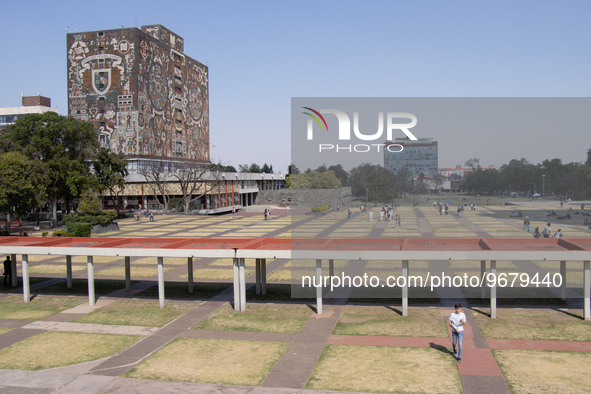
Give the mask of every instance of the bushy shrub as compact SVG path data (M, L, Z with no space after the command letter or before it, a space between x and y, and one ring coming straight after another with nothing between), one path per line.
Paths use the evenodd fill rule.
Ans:
M92 225L103 224L107 224L115 220L118 216L116 211L102 211L95 215L91 215L84 213L79 213L77 212L65 215L62 220L63 224L67 225L70 223L78 223L82 222L91 224Z
M119 219L133 218L135 214L129 212L125 213L121 212L123 213L119 213L117 217Z
M331 206L330 204L326 204L321 206L315 207L312 208L312 212L322 212L327 210L331 208Z
M54 237L72 237L75 235L72 233L70 233L66 231L58 230L56 231L54 231L52 235Z
M67 227L68 233L73 234L73 236L80 237L90 237L93 224L84 222L70 222L66 225Z
M10 232L6 230L0 230L0 236L9 236L10 234Z

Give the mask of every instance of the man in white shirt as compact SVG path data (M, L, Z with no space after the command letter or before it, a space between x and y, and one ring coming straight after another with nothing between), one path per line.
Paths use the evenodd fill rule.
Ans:
M450 315L449 320L449 325L452 329L453 347L453 352L457 357L457 361L461 364L462 345L463 341L464 327L463 327L466 322L466 317L461 308L461 304L457 303L454 307L456 311ZM456 353L456 344L457 342L458 349Z

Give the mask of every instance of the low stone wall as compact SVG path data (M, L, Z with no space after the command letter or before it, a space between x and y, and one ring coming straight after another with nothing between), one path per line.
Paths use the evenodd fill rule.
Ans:
M98 234L115 231L119 231L119 227L117 222L112 222L104 225L99 224L92 227L91 234Z
M341 207L350 207L352 199L351 187L344 187L339 189L312 189L299 189L293 190L289 189L271 190L260 190L256 198L255 205L267 205L288 206L298 208L309 208L326 204L334 205L336 193L337 203Z

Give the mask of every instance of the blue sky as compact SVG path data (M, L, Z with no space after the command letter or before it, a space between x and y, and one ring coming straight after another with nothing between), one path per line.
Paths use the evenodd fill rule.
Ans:
M588 97L591 89L591 54L589 49L591 2L585 1L299 1L176 1L107 1L98 2L48 1L4 2L0 38L2 45L0 107L19 106L21 92L30 95L40 93L49 97L63 115L67 108L66 81L66 29L85 31L135 26L160 23L185 38L185 53L210 67L210 82L211 157L238 167L239 163L266 162L284 172L289 163L290 145L290 97ZM440 167L454 166L473 156L481 157L481 165L502 164L510 159L481 148L458 155L440 144ZM591 142L588 133L581 133L586 140L559 156L564 161L583 161ZM556 157L554 148L548 145L548 151L536 152L523 151L522 156L536 163L545 158ZM447 137L434 131L425 133L442 140Z

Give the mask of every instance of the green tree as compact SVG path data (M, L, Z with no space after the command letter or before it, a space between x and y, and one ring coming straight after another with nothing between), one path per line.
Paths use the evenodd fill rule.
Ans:
M343 168L342 164L338 164L336 165L332 165L328 167L328 171L332 171L334 172L336 177L341 181L342 185L348 185L349 177L349 173Z
M120 196L125 186L125 178L128 174L127 167L127 161L122 152L116 153L104 150L98 153L97 158L93 163L94 174L97 185L97 189L100 191L108 190L117 213L120 214Z
M261 173L261 168L258 164L254 163L251 163L250 166L247 164L239 164L239 172L242 173Z
M21 152L17 151L0 153L0 212L5 213L6 219L6 229L10 232L12 213L23 215L27 213L31 208L38 207L45 196L43 186L45 180L45 172L41 163L31 159Z
M300 174L300 170L298 168L295 164L291 164L288 167L288 171L286 172L290 175L296 175Z
M291 189L333 189L336 187L341 187L341 182L335 175L333 171L327 171L323 173L312 171L309 173L294 175L290 175Z
M98 147L97 135L92 124L87 122L82 122L70 117L61 116L53 112L46 112L42 114L34 114L26 115L18 119L13 125L9 126L3 138L7 138L19 146L23 147L30 154L32 159L41 161L44 165L47 177L44 185L45 193L50 199L52 223L54 227L57 223L57 200L62 197L69 201L78 196L92 184L92 177L89 172L90 161L95 157Z
M363 199L368 198L369 202L380 203L389 203L394 197L394 191L393 186L395 178L393 173L382 166L365 163L353 168L350 173L350 184L352 188L352 194L357 197Z

